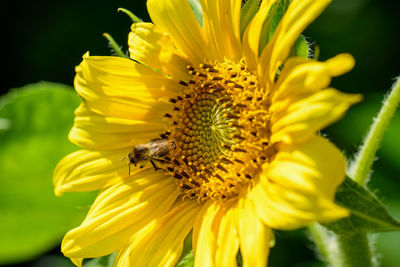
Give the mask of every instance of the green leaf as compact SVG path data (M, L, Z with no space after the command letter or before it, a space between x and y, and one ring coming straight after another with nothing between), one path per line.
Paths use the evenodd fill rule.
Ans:
M267 44L272 38L280 22L288 8L290 4L290 0L278 0L272 7L263 25L259 44L259 48L260 54ZM303 36L299 36L296 40L294 45L292 46L290 56L297 56L305 58L309 58L309 46Z
M324 225L329 229L339 234L342 234L348 232L373 232L396 231L400 231L400 223L391 216L381 202L369 191L349 178L347 178L338 189L335 199L336 203L350 210L351 214L349 217Z
M236 256L236 262L238 267L242 267L243 265L243 260L242 255L240 249L239 250Z
M10 124L11 124L9 120L8 119L0 118L0 130L5 130L10 128Z
M241 9L240 26L240 36L242 37L246 28L254 16L257 12L260 6L261 0L247 0Z
M177 261L179 262L188 254L191 252L192 248L192 231L190 231L190 232L185 238L183 243L183 247L181 255L179 260Z
M45 82L36 84L13 90L0 99L0 117L8 122L8 126L0 129L0 186L1 190L0 197L0 264L9 264L31 259L53 248L60 243L62 237L66 231L78 225L83 218L88 209L93 197L87 194L67 194L62 198L58 198L53 194L52 173L58 161L66 154L78 149L69 142L67 136L73 122L73 113L80 101L71 87Z
M200 0L189 0L189 3L191 7L196 19L202 28L203 22L203 14L201 5L199 1Z
M178 267L192 267L194 264L194 258L193 251L191 251L175 266Z
M265 21L264 22L261 33L259 45L259 49L260 53L262 52L264 48L267 44L272 38L278 26L280 21L284 15L291 1L287 0L278 0L271 8L267 17Z
M299 36L291 49L290 55L292 56L296 56L301 57L307 59L309 58L309 46L307 42L303 36Z
M84 260L83 265L85 267L112 267L114 263L115 258L117 254L116 253L98 258L90 259L91 260L86 259Z

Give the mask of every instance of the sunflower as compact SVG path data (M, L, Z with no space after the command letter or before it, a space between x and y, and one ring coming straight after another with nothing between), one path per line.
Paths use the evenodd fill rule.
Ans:
M244 266L266 266L273 229L293 230L315 221L325 222L348 216L348 211L334 203L334 194L345 175L345 160L339 150L317 132L340 118L350 106L360 100L360 95L349 95L328 87L332 77L348 72L354 65L354 59L348 54L341 54L324 62L289 56L291 48L300 34L329 4L330 0L293 0L282 18L273 35L265 46L260 45L263 29L271 25L270 14L275 1L263 1L259 9L242 33L240 29L242 0L200 0L203 14L202 26L196 19L189 2L185 0L148 0L147 7L153 23L134 23L129 34L130 58L84 55L82 63L76 68L75 89L83 101L76 111L74 125L68 138L83 149L62 158L54 173L55 194L60 195L64 192L100 190L98 195L81 225L67 233L62 243L62 252L79 266L84 258L99 257L117 252L115 266L174 266L181 255L184 239L192 233L195 266L235 266L237 253L241 253Z

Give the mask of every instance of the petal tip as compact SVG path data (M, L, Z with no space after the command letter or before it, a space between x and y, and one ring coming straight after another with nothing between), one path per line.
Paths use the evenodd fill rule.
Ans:
M346 53L342 53L344 54L340 54L326 61L329 65L329 69L331 73L332 76L339 76L343 74L348 72L353 69L355 65L355 61L354 57L350 54Z
M64 192L57 186L56 188L55 186L54 193L57 197L60 197L64 195Z
M363 99L363 95L361 94L354 94L353 97L353 104L355 104L362 101Z

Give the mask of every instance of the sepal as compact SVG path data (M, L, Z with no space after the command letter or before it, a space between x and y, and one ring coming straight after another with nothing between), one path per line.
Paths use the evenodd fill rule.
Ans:
M97 258L91 259L85 259L83 263L83 267L111 267L113 266L116 255L116 253L113 253L113 254Z
M261 1L262 0L247 0L244 4L241 9L240 26L240 36L242 37L246 28L259 9Z
M367 189L349 178L346 178L344 182L339 187L336 193L335 202L351 211L351 215L349 217L330 223L324 225L330 230L338 234L344 234L347 232L375 232L398 231L400 230L400 223L393 218L381 202Z

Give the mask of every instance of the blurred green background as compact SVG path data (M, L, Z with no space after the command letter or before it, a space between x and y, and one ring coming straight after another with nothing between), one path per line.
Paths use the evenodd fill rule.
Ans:
M19 88L28 84L46 81L72 85L75 66L80 62L83 54L88 50L93 55L110 55L110 50L102 34L108 31L126 51L127 35L130 29L130 19L125 15L117 12L117 8L122 7L129 9L144 20L149 21L144 0L136 1L20 1L16 0L3 3L3 67L1 95L16 87L6 99L4 95L0 102L0 117L13 118L11 126L10 121L0 120L0 230L0 266L72 266L59 252L59 244L66 230L79 224L93 198L91 194L74 194L59 198L52 196L51 171L62 156L78 148L67 142L67 134L73 119L72 110L80 103L70 88L42 82L39 86L43 92L39 95L30 92L31 87ZM354 71L333 80L333 86L343 91L364 94L364 101L352 108L344 119L325 130L325 134L351 158L376 113L384 96L393 82L393 78L400 73L400 21L398 13L400 5L397 1L348 0L335 0L328 8L304 33L308 41L320 47L320 59L324 60L342 52L352 53L357 62ZM400 115L398 111L387 131L371 175L370 188L380 196L394 217L400 220L400 156ZM313 254L312 245L302 230L290 232L276 232L276 245L271 251L270 266L324 266ZM388 267L400 266L400 233L384 233L374 236L381 266ZM24 91L23 96L17 93Z

